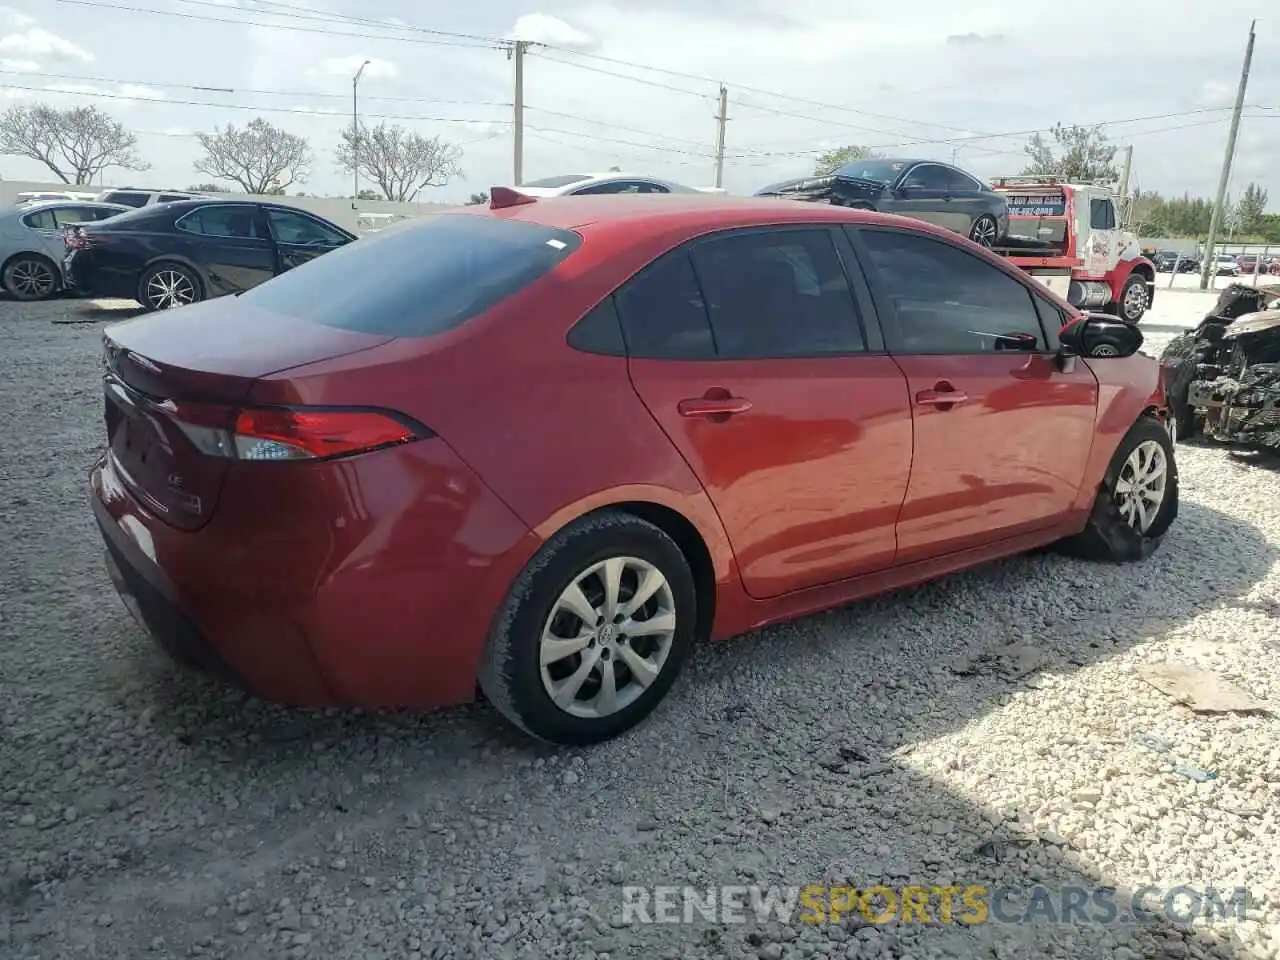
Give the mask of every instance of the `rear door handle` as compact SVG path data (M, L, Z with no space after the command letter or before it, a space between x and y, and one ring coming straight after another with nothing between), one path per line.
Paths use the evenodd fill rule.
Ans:
M915 399L918 404L927 406L948 407L967 401L969 397L964 392L955 390L948 384L939 388L917 392Z
M699 417L725 417L746 412L752 408L752 403L748 400L738 397L716 398L703 398L686 399L679 401L677 409L681 416L690 418Z

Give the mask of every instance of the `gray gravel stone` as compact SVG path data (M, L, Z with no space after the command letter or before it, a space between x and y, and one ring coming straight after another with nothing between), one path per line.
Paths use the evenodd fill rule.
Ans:
M556 751L509 736L484 704L425 717L275 708L180 671L152 647L114 594L102 568L102 545L85 501L85 472L101 445L100 317L89 303L0 304L0 470L6 539L0 606L0 953L21 960L94 955L187 957L572 958L1010 957L1018 960L1212 956L1232 960L1280 957L1280 895L1264 896L1246 923L1198 923L1187 940L1162 921L1136 928L1034 924L842 926L621 923L623 885L826 884L1077 886L1256 886L1280 875L1280 746L1267 716L1195 716L1135 680L1138 666L1164 660L1198 663L1242 685L1257 699L1280 704L1280 477L1271 464L1204 446L1179 446L1183 514L1158 552L1137 566L1102 567L1047 554L1023 557L699 650L666 704L639 730L588 751ZM946 666L1010 640L1033 645L1047 657L1039 672L1015 683L995 676L956 677ZM1172 773L1187 761L1214 770L1218 779L1197 785ZM1172 747L1158 754L1132 741L1138 732L1163 737ZM82 325L50 325L73 314Z

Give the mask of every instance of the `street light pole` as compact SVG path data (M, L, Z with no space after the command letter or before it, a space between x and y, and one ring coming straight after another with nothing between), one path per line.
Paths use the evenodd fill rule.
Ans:
M353 77L353 129L352 148L353 170L353 193L352 210L357 209L359 190L360 137L358 123L358 83L365 69L371 63L366 59Z

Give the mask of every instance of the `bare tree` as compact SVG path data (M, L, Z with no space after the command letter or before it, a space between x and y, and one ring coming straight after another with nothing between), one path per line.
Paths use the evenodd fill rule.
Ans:
M397 125L384 124L360 129L358 139L350 126L345 130L335 153L341 167L350 173L358 166L359 172L378 186L387 199L402 202L413 200L425 187L438 187L447 184L450 177L461 174L458 163L462 155L461 147L443 141L438 137L427 137Z
M235 182L248 194L281 193L292 184L305 182L312 162L312 151L306 138L286 132L261 118L254 118L242 130L229 123L223 131L215 127L213 133L198 133L197 138L206 154L193 165L196 170L216 178Z
M84 106L60 110L45 104L12 106L0 119L0 153L29 158L43 163L65 184L87 185L104 169L115 166L137 171L149 169L150 165L136 153L137 138L120 123L96 107Z

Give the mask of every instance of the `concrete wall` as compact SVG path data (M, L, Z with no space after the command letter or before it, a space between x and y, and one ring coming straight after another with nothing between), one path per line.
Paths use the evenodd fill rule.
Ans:
M441 213L457 208L453 205L433 203L399 203L387 201L358 201L353 211L352 201L346 199L284 196L249 196L242 193L218 194L229 199L256 199L295 207L312 212L354 232L365 233L403 219ZM22 192L45 191L71 191L95 194L110 187L74 186L58 183L0 180L0 206L9 206L17 202L17 195Z
M1243 243L1230 241L1221 236L1215 243L1215 254L1225 254L1236 255L1245 254L1280 255L1280 244ZM1195 254L1200 253L1201 244L1195 239L1143 238L1140 239L1142 246L1162 250L1176 251L1180 253Z

